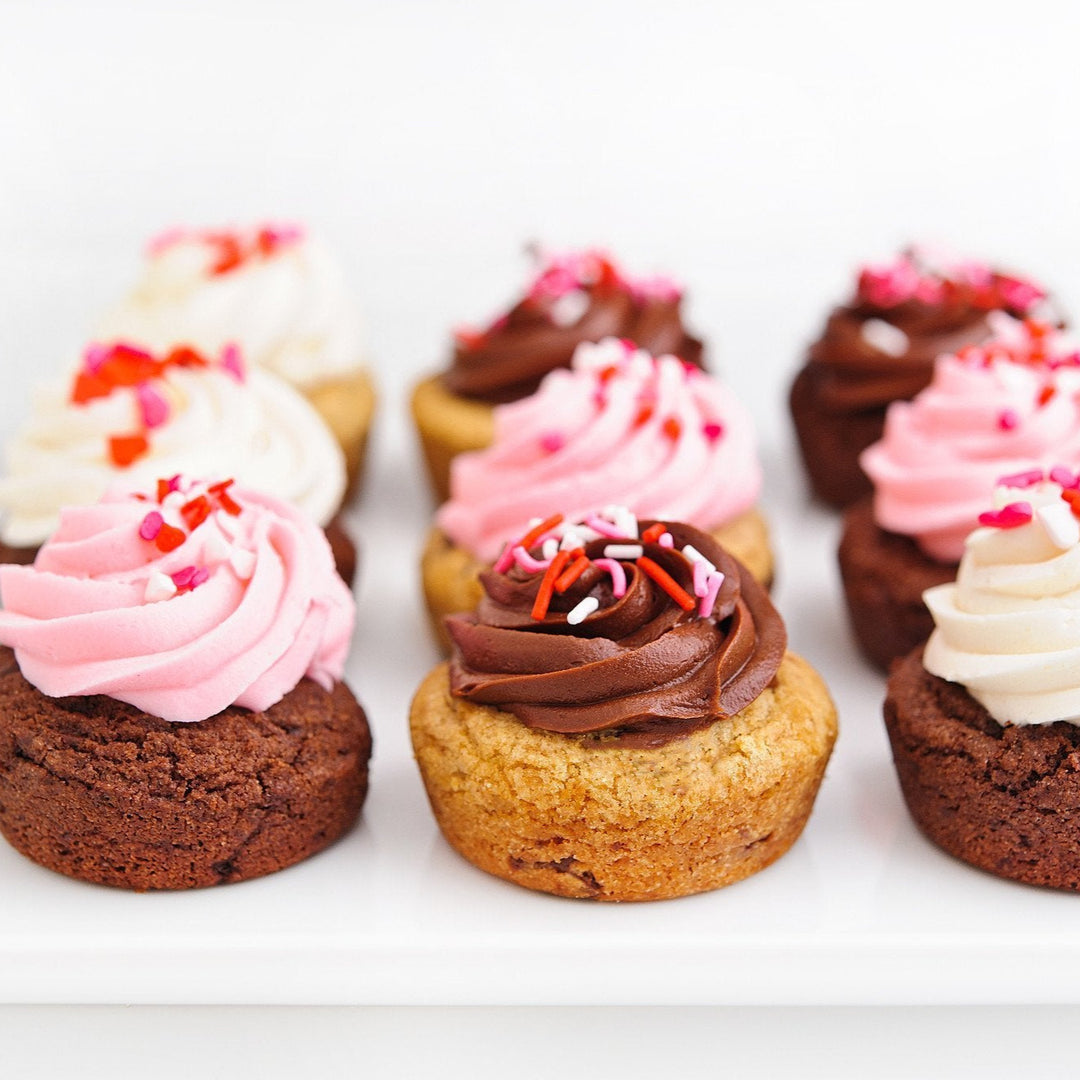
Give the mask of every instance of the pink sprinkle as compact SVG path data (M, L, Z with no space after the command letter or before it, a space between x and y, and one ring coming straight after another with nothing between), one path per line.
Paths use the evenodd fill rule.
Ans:
M506 544L501 554L494 564L493 568L496 573L506 573L514 562L514 549L510 544Z
M163 524L163 517L158 511L151 511L145 516L140 525L139 534L142 539L149 541L153 541L157 536Z
M190 588L193 589L203 584L209 579L210 573L208 568L204 566L197 569L190 581Z
M652 299L671 302L680 299L682 292L682 286L670 277L663 274L651 277L631 279L628 283L635 298L640 301Z
M624 539L626 536L625 532L610 522L605 520L596 514L586 517L584 524L589 528L600 534L601 536L612 539Z
M915 298L926 305L936 305L942 303L944 296L944 287L942 282L933 278L923 278L916 287L914 293Z
M997 482L998 485L1015 488L1026 488L1042 482L1044 475L1042 470L1033 469L1000 477Z
M244 383L246 375L244 366L239 347L234 343L227 343L222 351L220 363L223 369L231 375L239 383Z
M999 510L981 513L978 518L979 525L1008 529L1024 525L1032 520L1033 513L1031 505L1025 501L1009 503Z
M190 565L170 575L175 585L180 589L191 587L191 583L196 575L197 570L194 565Z
M674 541L673 538L669 532L664 532L659 536L658 541L659 546L669 549L673 549L674 545Z
M554 453L561 449L566 443L565 437L559 432L551 431L543 434L540 438L540 445L543 450L549 453Z
M98 343L91 343L86 348L83 355L83 361L84 369L89 373L93 374L99 371L110 353L110 349L105 345Z
M1053 482L1059 484L1063 489L1068 489L1080 486L1080 474L1073 474L1069 469L1064 466L1059 465L1052 468L1049 473L1049 479Z
M706 438L710 443L714 443L723 436L724 432L723 425L718 422L711 421L705 423L702 430Z
M695 560L693 562L693 583L694 593L697 597L702 598L706 597L708 592L708 576L709 572L704 562Z
M998 427L1002 430L1007 431L1012 430L1019 426L1020 422L1019 414L1012 408L1002 410L998 417Z
M706 618L711 616L719 592L725 578L723 572L715 571L708 574L706 595L701 599L699 607L699 617Z
M162 395L147 382L143 382L136 387L135 394L145 428L152 429L165 423L169 416L170 411L168 403Z
M512 555L513 559L521 568L530 573L538 573L546 569L549 565L551 560L537 560L531 557L523 546L517 545L512 550Z
M166 481L168 492L171 493L179 490L180 488L181 474L177 473Z
M638 348L636 342L628 338L620 338L619 342L627 356L632 355Z
M620 598L624 596L626 591L626 574L620 562L609 558L600 558L593 561L594 565L610 574L612 578L612 593L615 598Z
M998 291L1004 303L1013 310L1025 313L1033 307L1046 296L1045 291L1038 286L1031 282L1005 277L1000 277L998 283Z
M147 245L147 254L152 257L159 255L169 248L183 240L187 235L186 230L180 227L173 227L152 238Z
M303 239L304 231L302 227L297 225L286 225L275 228L267 228L265 231L270 238L272 243L281 245L298 242Z

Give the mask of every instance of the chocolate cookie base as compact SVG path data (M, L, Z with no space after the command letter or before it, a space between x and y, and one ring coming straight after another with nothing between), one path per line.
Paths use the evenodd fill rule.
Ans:
M201 723L168 723L104 696L57 699L45 697L24 680L5 648L0 655L0 831L16 849L42 866L84 881L142 891L202 887L255 878L292 865L325 848L352 827L366 794L371 738L365 715L344 683L327 692L306 678L279 703L262 713L232 707Z
M338 573L346 583L351 586L355 577L358 557L356 547L341 522L341 516L337 515L326 525L325 534L330 545ZM32 564L40 547L14 547L0 542L0 564L11 563L22 565Z
M932 618L922 599L922 593L928 588L955 580L956 565L939 563L925 555L910 538L882 530L874 521L872 496L867 496L848 509L845 517L838 558L852 630L861 651L878 668L887 672L894 660L905 656L928 639L934 627Z
M920 648L896 666L890 678L883 713L902 790L910 813L925 835L949 854L1000 877L1059 889L1080 890L1080 727L1064 722L1041 725L999 725L964 688L927 673Z
M859 456L864 449L881 438L884 426L885 406L844 414L826 410L821 403L821 388L824 381L836 378L835 374L817 365L809 364L798 373L790 391L789 404L804 464L813 493L822 501L837 509L842 509L871 492L871 484L859 464Z

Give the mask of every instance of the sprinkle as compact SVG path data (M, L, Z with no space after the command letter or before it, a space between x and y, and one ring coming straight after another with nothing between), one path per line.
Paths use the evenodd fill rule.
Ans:
M571 562L555 582L555 591L561 594L567 591L589 567L590 561L579 548L577 554L571 553Z
M567 614L566 619L567 623L571 625L576 625L581 623L590 615L598 609L599 605L599 601L596 597L590 596L586 596Z
M190 588L193 589L203 584L209 580L210 572L207 567L203 566L197 569L190 582Z
M237 382L243 384L245 380L245 371L239 348L235 343L228 343L223 347L220 363L222 369L232 376Z
M541 620L546 617L554 589L554 583L565 567L570 558L570 551L559 551L548 567L540 584L531 612L531 617L535 620Z
M539 541L544 534L556 528L564 519L562 514L555 514L536 525L520 539L519 544L527 549Z
M703 561L696 561L692 560L693 570L693 586L695 595L700 598L707 596L708 588L708 577L710 572Z
M1080 474L1073 474L1069 469L1064 466L1059 465L1051 468L1048 478L1052 481L1060 485L1063 489L1068 489L1076 487L1080 484Z
M699 605L698 612L700 617L706 618L711 617L719 591L725 579L725 575L718 570L709 574L707 582L707 590Z
M603 537L616 539L625 538L627 534L623 532L615 525L605 520L598 515L594 514L589 516L585 520L585 524Z
M108 451L110 459L115 466L122 468L128 467L141 457L146 454L149 448L149 443L145 436L140 434L124 436L111 436L108 440Z
M147 254L152 257L160 255L167 249L184 240L188 234L182 227L173 227L152 238L147 245Z
M180 474L177 474L172 477L167 479L158 479L157 484L157 500L159 504L164 502L168 495L178 490L180 482Z
M886 355L896 358L903 356L908 352L910 342L906 333L898 327L882 319L872 318L865 321L860 328L860 333L863 340L874 349Z
M559 547L559 541L553 537L545 540L541 546L542 553L545 560L549 561L553 558Z
M109 349L101 343L91 343L85 349L83 355L83 366L85 371L92 374L98 373L109 355Z
M139 528L139 534L142 539L149 541L155 540L161 529L164 522L162 515L156 511L150 511L143 519Z
M176 585L170 576L159 571L155 571L150 576L147 581L144 593L144 602L151 603L162 601L170 598L176 594L178 590Z
M228 562L238 578L245 581L252 577L255 567L256 558L253 552L239 548L233 550Z
M574 289L553 300L549 308L549 313L551 320L557 327L564 328L571 327L577 324L587 312L590 306L590 299L588 294L582 290Z
M195 575L197 568L193 565L189 565L170 575L173 582L178 589L185 589L191 587L191 582Z
M1070 507L1074 515L1080 515L1080 489L1073 488L1062 490L1061 497Z
M512 550L512 558L522 569L530 573L538 573L546 569L550 563L550 559L539 561L532 558L524 547L517 545Z
M184 368L208 366L206 359L194 349L189 346L177 346L168 353L164 361L165 366L176 366Z
M1032 520L1033 513L1030 503L1023 501L1008 504L1000 509L984 512L979 515L978 519L979 525L1008 529L1017 527L1026 524Z
M1060 550L1066 550L1080 542L1080 524L1069 506L1062 502L1057 502L1039 508L1036 513L1050 541Z
M203 559L215 565L227 561L231 550L230 546L219 530L213 529L207 532L205 541L203 545Z
M672 536L669 532L665 531L658 537L658 542L661 547L668 549L674 549L674 540Z
M710 560L699 552L696 548L687 543L681 550L682 554L693 563L703 563L709 572L714 572L716 569Z
M539 441L541 447L545 452L554 453L561 449L567 443L565 438L560 432L551 431L542 434Z
M514 561L513 553L515 545L506 542L498 558L493 565L493 569L496 573L505 574L510 568Z
M1037 406L1042 407L1046 405L1056 395L1056 387L1050 383L1041 388L1036 398Z
M656 543L665 530L664 523L656 522L645 530L641 535L642 541L648 543Z
M594 559L594 565L610 574L612 578L612 592L614 597L618 599L625 595L626 589L626 575L621 563L613 559L607 558Z
M209 516L212 509L209 499L204 495L200 495L186 503L179 509L190 532L196 530Z
M654 408L650 405L645 405L640 407L633 421L633 427L640 427L647 423L652 417L654 413Z
M1042 482L1044 475L1041 469L1032 469L1000 477L997 481L997 485L1014 488L1026 488Z
M638 544L611 544L604 548L603 555L607 558L621 560L630 560L639 559L643 554L643 547Z
M689 611L695 607L694 599L658 564L648 557L642 556L636 560L636 565L655 582L684 610Z
M165 553L174 550L183 544L187 535L180 529L164 523L155 538L155 543L159 550Z
M714 443L723 436L724 432L723 425L718 422L710 421L703 424L703 434L710 443Z
M155 389L147 382L143 382L136 387L135 394L144 426L149 429L161 426L168 419L170 411L168 403L161 393Z
M84 404L95 399L109 396L113 389L110 382L98 374L86 372L80 372L76 377L73 384L70 399L73 404Z
M228 489L235 482L232 478L210 485L208 489L208 493L226 513L234 517L239 515L243 509L228 493Z
M605 509L605 515L622 531L622 535L628 537L635 537L639 535L639 525L636 517L626 506L617 505Z
M1009 408L1001 411L998 417L998 427L1002 430L1006 431L1015 429L1020 424L1020 418L1016 410Z
M559 550L573 551L584 546L585 541L577 529L572 527L566 529L559 544Z

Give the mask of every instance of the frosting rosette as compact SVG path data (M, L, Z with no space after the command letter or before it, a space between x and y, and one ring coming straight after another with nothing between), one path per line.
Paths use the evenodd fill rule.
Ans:
M458 456L451 465L451 498L437 513L437 523L450 539L483 560L495 559L505 542L524 533L530 516L564 512L569 519L581 518L593 508L609 503L625 504L641 517L683 521L706 530L725 524L755 504L762 481L751 417L725 384L672 356L655 357L625 341L613 339L577 347L570 369L550 373L533 396L495 408L495 436L490 448Z
M969 536L955 583L932 588L923 595L937 626L925 649L924 664L932 674L962 685L1000 723L1035 724L1065 721L1080 725L1080 520L1080 477L1060 465L1050 471L1046 480L1041 469L1010 479L994 491L994 509L981 515L981 526Z
M1076 353L1053 327L1032 321L1018 322L998 313L993 320L997 336L984 346L972 347L938 359L931 384L910 402L894 402L887 411L883 438L861 454L860 463L873 483L875 520L886 531L911 536L927 556L947 564L959 561L967 534L973 529L986 498L999 476L1057 462L1080 463L1080 364Z
M126 299L105 316L96 330L97 338L137 340L160 352L182 342L206 353L217 353L229 343L237 344L251 363L270 370L302 388L353 371L359 366L361 353L359 322L339 268L325 248L296 225L265 225L243 229L197 230L174 229L149 244L143 275Z
M840 416L886 406L891 401L910 398L926 385L936 357L987 340L994 333L987 314L998 310L1019 318L1034 314L1047 296L1046 291L1032 280L992 269L981 262L937 255L915 246L888 263L861 267L853 299L832 311L822 335L809 351L808 363L818 370L817 396L821 408Z
M227 346L215 360L184 346L156 356L140 344L90 345L74 378L39 388L30 418L7 447L7 475L0 480L0 536L7 545L26 548L40 545L56 527L62 506L95 501L117 482L130 490L151 483L160 475L229 475L250 487L271 491L293 503L320 525L327 524L340 507L346 484L343 454L314 408L295 389L267 371L246 370L236 346Z
M481 578L485 594L475 612L446 619L454 648L449 670L453 694L508 711L529 727L567 734L604 735L644 745L658 745L734 714L753 701L774 678L787 646L785 628L763 589L708 535L681 523L639 522L625 508L615 507L570 526L557 515L533 527Z
M555 369L568 367L577 345L610 337L628 338L655 355L672 354L696 366L702 366L703 344L687 332L681 318L682 287L668 277L636 278L627 275L603 251L588 250L547 257L523 298L485 328L456 330L452 365L442 378L447 388L456 394L493 403L514 401L534 392L544 376Z
M33 566L0 566L0 642L13 648L23 676L48 697L107 695L170 722L201 721L234 704L258 711L269 708L307 676L328 690L342 675L354 619L353 597L336 572L330 549L321 531L296 509L274 497L234 487L231 481L198 484L177 477L159 481L155 492L108 496L96 505L64 509L57 532L41 550Z

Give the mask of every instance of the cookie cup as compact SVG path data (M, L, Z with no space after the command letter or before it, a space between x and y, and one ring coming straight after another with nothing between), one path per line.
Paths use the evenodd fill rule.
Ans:
M483 594L477 575L488 566L449 539L439 528L434 527L429 532L421 558L422 588L433 634L444 653L450 652L450 639L443 623L447 615L475 609ZM758 582L770 588L774 577L774 562L766 519L756 508L751 508L724 525L709 531L710 535L749 570Z
M360 369L350 373L298 388L321 416L341 447L345 458L347 481L345 499L350 498L359 488L364 469L368 441L377 401L373 380L366 370Z
M529 728L509 713L452 696L446 663L438 666L424 680L413 699L410 721L414 751L436 819L449 844L481 870L527 888L567 897L614 901L667 899L719 888L762 870L789 849L805 826L838 730L835 709L821 678L803 659L788 653L773 683L739 714L657 747L629 746L609 737L563 735Z
M449 498L450 465L454 457L461 453L485 448L491 444L494 434L494 407L488 403L463 397L447 390L440 375L435 375L421 381L414 389L411 400L412 411L432 490L439 505Z

